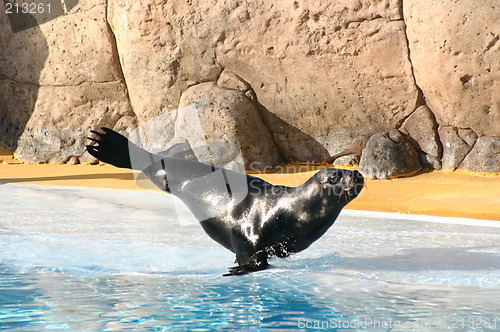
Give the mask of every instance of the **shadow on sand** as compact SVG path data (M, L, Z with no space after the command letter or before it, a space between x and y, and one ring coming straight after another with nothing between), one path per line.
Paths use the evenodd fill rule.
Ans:
M107 179L130 180L134 180L134 175L131 173L123 173L101 174L96 173L94 174L87 174L71 175L57 176L37 177L15 178L0 178L0 185L10 183L18 183L41 182L61 181L80 180L100 180Z

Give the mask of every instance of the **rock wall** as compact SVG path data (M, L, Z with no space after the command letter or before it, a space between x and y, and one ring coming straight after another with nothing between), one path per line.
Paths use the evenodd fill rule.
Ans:
M26 162L52 162L69 160L73 156L78 156L82 154L88 129L104 125L113 126L122 116L133 116L122 75L112 34L107 23L107 3L103 0L98 1L82 1L70 11L29 28L18 30L3 8L0 14L0 142L15 153L16 157ZM37 18L27 14L23 14L22 21Z
M477 136L500 136L500 45L499 41L500 35L500 3L495 0L428 1L404 0L404 8L411 58L415 71L416 82L424 94L426 103L433 112L440 126L447 126L464 129L471 129Z
M396 129L403 133L418 155L420 165L429 168L463 168L487 172L499 172L500 111L499 76L500 25L497 19L500 9L497 0L472 1L362 0L325 1L317 0L244 1L222 0L203 1L61 0L60 12L49 17L30 16L16 17L0 11L0 143L13 151L18 158L31 162L65 161L72 157L89 158L83 151L86 134L90 128L106 126L129 132L136 127L143 128L143 138L166 144L180 134L176 109L186 106L187 96L199 89L205 135L240 145L247 168L251 162L259 168L285 161L367 161L360 156L370 137Z

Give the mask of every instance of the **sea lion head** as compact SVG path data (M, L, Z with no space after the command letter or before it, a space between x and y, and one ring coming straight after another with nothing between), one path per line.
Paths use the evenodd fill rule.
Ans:
M354 171L342 169L327 168L329 169L324 169L316 173L314 177L316 181L318 181L320 185L320 194L324 197L337 197L339 201L345 201L344 204L348 203L359 195L364 186L364 179L361 173L355 170Z

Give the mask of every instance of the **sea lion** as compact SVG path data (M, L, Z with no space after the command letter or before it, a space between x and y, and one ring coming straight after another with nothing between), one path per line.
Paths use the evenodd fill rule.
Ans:
M269 265L267 261L272 256L285 257L305 249L322 236L334 222L343 207L359 194L364 185L364 179L359 172L332 168L320 170L303 184L297 187L273 185L259 178L206 164L193 160L189 160L150 153L134 144L120 134L108 128L101 128L102 132L90 131L95 137L89 137L95 144L87 146L87 151L96 158L117 167L140 170L159 188L180 198L192 212L208 235L215 241L236 254L237 266L230 268L228 275L238 275L266 269Z

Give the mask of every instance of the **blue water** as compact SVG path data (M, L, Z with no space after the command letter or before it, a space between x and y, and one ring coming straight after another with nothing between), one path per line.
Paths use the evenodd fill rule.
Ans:
M84 331L111 331L128 329L141 331L186 330L210 331L215 330L358 330L362 329L399 331L452 329L457 330L500 330L500 229L496 228L360 217L344 214L323 238L307 250L288 259L271 261L272 268L258 273L235 277L222 277L234 260L233 255L207 237L186 211L167 195L153 192L54 188L21 185L0 185L0 202L4 217L0 222L0 329L24 331L57 330Z

